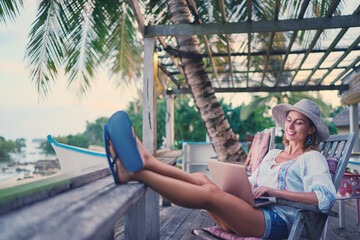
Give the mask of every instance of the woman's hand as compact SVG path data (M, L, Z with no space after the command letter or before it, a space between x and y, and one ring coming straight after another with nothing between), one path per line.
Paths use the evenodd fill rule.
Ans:
M276 191L278 190L262 186L260 186L256 188L252 191L253 195L254 198L258 198L262 196L270 196L275 197L276 195Z

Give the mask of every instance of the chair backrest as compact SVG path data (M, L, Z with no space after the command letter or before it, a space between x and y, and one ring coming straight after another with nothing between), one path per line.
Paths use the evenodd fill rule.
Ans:
M352 149L354 144L358 133L351 133L346 135L334 135L330 136L327 140L319 143L318 151L322 153L326 158L338 158L339 162L336 172L333 179L336 190L338 190L340 183L342 179L351 154Z

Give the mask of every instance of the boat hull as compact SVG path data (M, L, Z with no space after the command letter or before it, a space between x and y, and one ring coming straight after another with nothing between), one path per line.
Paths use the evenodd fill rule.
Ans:
M56 142L49 134L48 139L54 149L60 164L61 170L64 173L68 173L74 171L83 169L99 165L100 166L107 166L106 154L102 152L96 151L92 151L84 148L80 148Z

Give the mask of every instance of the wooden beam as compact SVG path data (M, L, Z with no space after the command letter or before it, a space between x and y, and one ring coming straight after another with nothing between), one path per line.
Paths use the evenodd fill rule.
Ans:
M137 0L129 0L130 5L132 9L133 13L138 24L139 29L143 37L144 37L145 29L144 19L140 10L139 4Z
M349 28L342 28L341 30L331 44L325 53L319 61L315 67L309 75L305 81L303 85L306 85L310 80L314 73L318 70L321 65L325 60L328 56L335 48L335 47L345 34ZM360 12L360 4L357 9L354 11L353 15L358 15ZM335 82L339 79L339 75L336 80Z
M356 57L358 58L354 60L353 63L346 67L346 68L342 73L337 76L337 78L332 81L330 85L332 85L336 83L342 76L343 78L343 74L344 76L350 69L355 67L358 62L360 62L360 56L358 57Z
M249 73L250 69L251 51L251 41L252 37L251 32L248 32L248 41L247 45L248 49L247 54L247 67L246 82L246 86L249 87ZM252 15L252 0L247 0L247 17L248 15L247 22L249 24L251 24L252 20L251 21Z
M162 65L164 64L158 63L159 68L169 77L178 88L180 88L180 84L178 80L176 80L172 74L168 72L165 66Z
M350 105L350 114L349 118L350 120L350 133L359 133L359 122L358 105L360 103L358 103ZM353 149L353 152L359 152L360 150L359 140L359 136L357 136Z
M348 16L325 17L318 18L296 19L273 21L265 21L230 23L219 23L197 24L181 24L145 26L145 37L166 36L193 35L226 34L252 33L261 32L282 32L287 31L310 30L328 29L350 27L360 27L360 15L352 16L354 15L346 15Z
M171 59L172 61L179 70L184 77L185 75L184 71L183 69L176 58L172 55L167 53L167 54ZM168 47L164 39L162 38L164 37L159 36L158 39L163 48L166 49Z
M296 38L298 33L298 30L294 30L296 31L293 31L289 44L287 48L286 53L282 61L282 62L279 73L278 72L277 78L275 82L274 86L277 86L280 81L282 74L285 68L286 62L291 51L291 49ZM310 0L307 0L303 2L299 15L298 19L303 19L305 13L308 6L310 2Z
M318 91L333 90L344 91L348 89L348 85L344 85L323 85L301 86L297 86L265 87L258 87L236 88L214 88L216 93L225 93L246 92L274 92L295 91ZM167 94L190 94L191 90L188 88L183 88L181 89L177 89L169 90L168 89Z
M243 70L245 71L233 71L234 74L246 74L247 72L247 70ZM337 66L336 69L346 69L349 67L347 66ZM296 69L285 69L284 72L292 72L296 71ZM263 71L261 70L252 70L254 71L250 71L250 73L260 73ZM310 71L314 68L304 68L300 70L303 71ZM174 75L182 74L179 72L169 72L169 74ZM329 67L324 67L322 68L317 69L319 70L328 70L331 68ZM222 74L226 74L230 72L228 71L219 71L218 73ZM267 72L278 72L278 70L276 69L272 69ZM206 72L209 73L213 73L210 71Z
M331 73L333 69L335 69L342 60L344 60L344 59L360 42L360 36L358 36L358 38L349 46L348 50L344 52L342 56L338 58L338 59L323 76L320 80L316 82L316 85L320 85L325 78Z
M231 54L230 39L229 34L225 34L226 42L227 51L227 55L229 63L230 78L232 83L233 88L234 86L234 81L233 70L233 66L231 58ZM221 12L222 22L227 22L226 17L225 7L224 4L224 0L219 0L220 12Z
M272 49L272 45L274 40L275 34L275 32L272 32L270 36L270 40L268 45L267 52L265 60L265 62L262 76L261 85L262 87L267 71L270 55ZM275 12L274 19L276 22L278 19L278 17L280 9L280 0L276 0Z
M174 145L174 95L168 95L167 93L166 98L166 114L165 118L166 136L166 140L165 145L167 149L173 149Z
M192 57L209 57L207 53L201 54L190 54L186 52L180 51L175 49L171 49L173 55L177 57L187 57L185 56ZM270 55L286 55L288 51L284 50L273 50L275 51L271 51ZM302 50L297 50L289 51L288 55L291 54L302 54L306 53L306 49L300 49ZM267 52L268 51L259 51L257 52L252 52L251 55L254 56L266 56ZM247 56L247 52L233 52L232 51L231 56ZM314 49L313 48L312 53L323 53L327 52L328 48L324 49ZM214 57L225 57L229 54L227 53L212 53L213 58ZM331 51L333 52L344 52L348 49L346 48L340 47L342 48L335 48ZM359 45L352 50L360 50L360 49ZM166 56L159 56L159 58L166 58ZM165 63L164 66L168 66Z
M307 49L307 50L300 63L298 66L298 68L291 78L289 85L292 85L293 82L296 77L302 66L305 62L308 56L312 51L313 48L320 37L323 31L323 29L318 29L315 34L310 44ZM341 0L336 0L332 1L327 13L325 17L331 18L330 17L332 16L336 9L340 1Z
M306 80L304 81L303 85L305 86L309 82L313 75L319 68L324 61L332 51L336 45L341 39L348 29L349 28L343 28L331 44L325 53L314 68L313 68L311 72L308 76Z

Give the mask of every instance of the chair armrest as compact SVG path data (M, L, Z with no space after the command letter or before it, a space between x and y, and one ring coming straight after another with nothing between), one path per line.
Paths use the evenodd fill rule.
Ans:
M276 204L292 207L304 210L309 211L316 213L328 215L328 216L337 217L338 215L338 213L331 210L329 212L325 213L321 212L316 206L299 202L289 200L281 198L276 198Z

